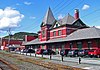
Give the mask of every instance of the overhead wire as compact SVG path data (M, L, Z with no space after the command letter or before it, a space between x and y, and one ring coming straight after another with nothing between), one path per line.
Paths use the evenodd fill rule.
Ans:
M56 9L58 6L59 5L63 3L63 1L59 3L52 9ZM42 19L44 17L40 17L40 18L34 21L35 24L37 21ZM40 25L41 24L36 24L35 28L36 27ZM31 26L26 26L28 27L24 27L27 28ZM25 28L21 28L19 29L23 29Z
M59 10L57 10L59 11L55 13L57 14L58 13L63 10L66 6L65 6ZM81 17L83 18L91 14L92 13L94 13L92 12L90 13L89 13ZM39 20L43 18L44 17L42 17L38 19L33 23L35 23ZM57 8L55 7L59 7L57 6L61 3L59 3L54 7L56 8L52 8L55 9ZM36 24L35 28L32 29L36 29L38 25L39 25L41 24ZM73 1L73 0L70 2L69 3L67 6L70 5ZM75 7L79 6L81 4L77 4ZM84 0L83 0L79 3L83 3ZM94 12L95 12L100 10L95 10ZM64 4L66 3L64 3L62 1L61 5L62 3ZM73 11L71 10L75 8L73 8L69 10Z

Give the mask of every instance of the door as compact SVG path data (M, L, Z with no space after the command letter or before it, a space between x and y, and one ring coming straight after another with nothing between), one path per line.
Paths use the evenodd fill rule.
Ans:
M78 50L82 50L82 42L77 42L77 46Z

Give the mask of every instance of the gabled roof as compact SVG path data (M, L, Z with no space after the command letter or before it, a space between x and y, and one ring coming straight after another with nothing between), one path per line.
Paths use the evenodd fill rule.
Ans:
M35 39L31 41L27 42L23 42L22 45L28 45L37 44L39 41L38 37L37 39Z
M93 27L89 28L79 29L78 30L72 33L65 38L62 38L52 39L45 42L46 41L41 42L37 39L34 40L26 43L23 45L27 45L38 44L51 43L59 42L72 41L78 40L91 39L100 38L100 29Z
M73 21L75 21L75 18L68 13L69 14L62 19L58 20L58 23L59 21L62 25L67 24L71 24L69 25L73 24Z
M72 23L74 24L71 25L75 26L86 27L90 27L88 26L87 25L83 23L83 22L80 18L76 20L75 19Z
M87 39L100 38L100 29L93 27L88 28L80 29L70 34L66 39L69 40L78 40Z
M51 10L50 7L49 8L46 13L46 15L45 15L43 20L42 23L44 25L48 24L52 25L52 24L55 20L55 19Z

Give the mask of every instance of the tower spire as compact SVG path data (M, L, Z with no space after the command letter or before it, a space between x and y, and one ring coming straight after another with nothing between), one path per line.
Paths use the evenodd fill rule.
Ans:
M44 24L52 24L55 20L55 19L52 12L50 7L49 7L46 13L42 22Z

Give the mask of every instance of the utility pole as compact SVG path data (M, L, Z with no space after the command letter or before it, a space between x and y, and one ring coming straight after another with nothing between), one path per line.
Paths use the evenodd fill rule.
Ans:
M2 36L0 39L0 49L2 45Z
M9 28L7 32L8 32L9 39L8 40L8 48L10 44L11 34L11 28Z

